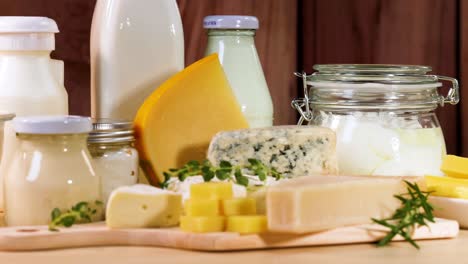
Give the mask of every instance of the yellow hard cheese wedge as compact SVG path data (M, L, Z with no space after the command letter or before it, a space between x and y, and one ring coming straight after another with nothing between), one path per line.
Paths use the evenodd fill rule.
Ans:
M229 232L235 232L243 234L247 234L260 233L266 232L268 227L267 220L266 216L262 215L244 215L240 216L229 216L227 219L226 230Z
M455 198L468 199L468 179L459 179L447 177L429 176L425 176L426 183L428 191L433 191L432 195L436 196L449 197Z
M220 209L221 205L219 200L212 199L210 200L198 200L190 199L186 201L184 205L185 209L185 214L188 216L217 216L221 215L221 211Z
M170 191L164 190L147 185L138 184L133 186L126 186L118 188L111 193L107 206L106 215L106 223L109 228L143 228L176 226L179 222L180 216L182 213L182 196Z
M232 183L228 182L204 182L206 183L194 184L190 186L190 200L217 200L232 199L233 195Z
M190 216L182 216L180 220L180 226L181 230L188 232L199 233L216 232L220 232L224 231L225 227L225 217L219 216L196 216L198 217Z
M141 158L141 165L150 183L156 185L164 180L163 172L171 168L178 168L190 160L205 160L208 147L212 137L220 131L248 128L248 124L236 99L220 64L217 55L213 54L191 65L169 79L159 87L147 99L138 111L135 121L136 144Z
M443 160L442 164L441 169L447 176L457 178L464 178L468 179L468 158L465 158L452 155L447 155Z
M226 199L222 201L223 207L223 214L226 216L247 215L252 215L256 214L256 203L255 199L249 198L235 198L231 199Z

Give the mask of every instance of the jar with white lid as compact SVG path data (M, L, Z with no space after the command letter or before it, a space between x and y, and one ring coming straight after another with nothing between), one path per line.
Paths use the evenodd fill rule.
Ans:
M93 129L88 139L88 147L93 159L96 172L101 176L102 184L102 195L104 203L106 204L111 192L118 187L132 185L138 182L139 169L138 162L138 153L134 146L134 137L133 124L130 122L108 119L97 119L93 124Z
M60 31L54 20L46 17L18 16L0 16L0 112L13 113L17 116L46 115L68 115L68 96L64 84L64 66L63 61L51 59L50 54L55 48L55 35ZM1 186L3 181L3 176L11 163L10 159L17 147L16 135L11 122L6 122L3 150L3 156L0 168L0 212L3 208L3 195Z
M100 179L99 175L95 173L87 146L87 137L92 128L92 124L90 118L74 116L44 116L40 117L18 117L13 120L13 125L17 133L18 145L4 178L5 219L7 226L34 225L47 225L51 220L51 212L55 208L66 210L70 209L79 202L87 202L94 205L101 201ZM94 214L91 219L96 220L103 219L101 214Z
M227 78L240 105L242 112L249 123L250 127L265 127L273 125L273 105L272 101L257 51L254 38L259 26L259 22L257 18L253 16L208 16L204 18L204 28L208 30L208 42L205 55L209 55L213 53L217 53L221 64L226 74Z
M299 124L305 123L328 127L336 131L338 163L340 174L349 175L373 175L406 176L441 175L440 166L446 153L446 148L443 133L435 112L436 108L447 103L456 105L459 101L459 89L457 80L449 77L428 74L432 68L425 66L399 65L348 65L314 65L316 72L311 75L295 74L303 78L305 98L293 100L292 104L300 113ZM446 97L439 93L439 88L443 86L442 81L451 81L451 87Z

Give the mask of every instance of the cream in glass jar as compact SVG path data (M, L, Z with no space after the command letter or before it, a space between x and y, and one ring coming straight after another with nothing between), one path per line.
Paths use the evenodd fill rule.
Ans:
M306 97L292 102L301 115L300 124L305 121L310 124L328 127L337 133L337 154L340 174L353 175L423 176L428 174L433 175L442 175L440 168L443 157L447 154L443 133L434 110L445 103L456 104L459 100L457 81L452 78L427 74L432 68L425 66L395 65L317 65L313 68L318 71L309 76L303 75ZM442 85L441 81L452 81L452 86L446 98L437 91ZM309 92L307 84L311 86Z
M259 27L259 23L257 18L252 16L207 16L204 20L204 28L208 30L208 44L206 50L205 55L209 55L213 53L217 53L228 80L241 107L243 113L249 123L250 127L263 127L272 126L273 122L273 104L258 55L254 39L256 31Z
M106 204L111 192L118 187L132 185L138 183L139 167L138 153L134 146L135 139L133 133L133 126L131 122L122 121L107 119L98 119L93 124L93 129L88 140L88 147L93 159L96 173L101 176L102 188L102 195L104 203Z
M18 146L12 158L12 162L5 175L4 187L5 205L5 221L8 226L31 225L45 225L51 221L51 212L55 207L65 211L80 202L87 202L94 203L101 200L100 179L99 175L95 173L87 146L87 137L92 128L91 120L89 118L74 116L45 116L41 117L22 117L13 119L13 126L17 133ZM101 216L95 215L93 220L98 220Z

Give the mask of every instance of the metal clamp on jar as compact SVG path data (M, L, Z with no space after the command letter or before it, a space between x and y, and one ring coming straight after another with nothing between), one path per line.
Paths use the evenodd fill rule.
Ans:
M432 69L426 66L396 65L317 65L313 68L318 71L310 75L295 73L302 78L305 97L293 100L292 105L300 114L299 125L305 124L329 127L337 133L337 151L340 174L355 175L386 175L405 176L441 175L440 166L446 151L444 137L434 110L446 103L455 104L459 103L459 88L457 80L453 78L428 74ZM443 86L441 81L450 81L452 85L447 96L440 95L438 89Z
M133 133L132 123L129 122L105 119L100 119L93 122L93 129L88 139L88 147L93 159L97 175L101 175L102 181L102 195L105 205L113 190L121 186L132 185L137 183L138 177L138 153L134 146L135 139Z

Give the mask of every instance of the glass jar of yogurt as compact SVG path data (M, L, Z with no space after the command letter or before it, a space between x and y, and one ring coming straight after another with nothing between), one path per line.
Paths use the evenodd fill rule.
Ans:
M459 101L458 81L452 78L427 74L432 68L425 66L395 65L317 65L313 68L318 71L311 75L297 74L303 78L305 98L294 100L292 104L300 113L299 124L305 123L328 127L334 130L337 136L337 152L340 174L356 175L422 176L427 175L441 175L440 166L446 151L444 137L435 112L436 108L447 103L456 105ZM439 88L443 86L441 81L451 81L451 87L446 97L439 93Z
M138 160L138 153L134 146L135 139L133 133L133 126L131 122L107 119L98 119L93 124L93 129L88 139L88 147L93 159L97 175L101 175L102 181L102 189L103 201L106 204L111 192L118 187L136 184L138 180L139 171Z
M51 213L53 209L67 210L81 201L95 204L101 200L100 183L99 175L95 173L90 155L87 148L87 138L92 126L90 118L71 116L44 116L42 117L25 117L15 118L12 122L17 135L18 145L11 159L12 163L8 167L7 172L4 176L5 218L7 226L32 225L45 225L51 221ZM94 215L92 220L100 220L101 215Z

